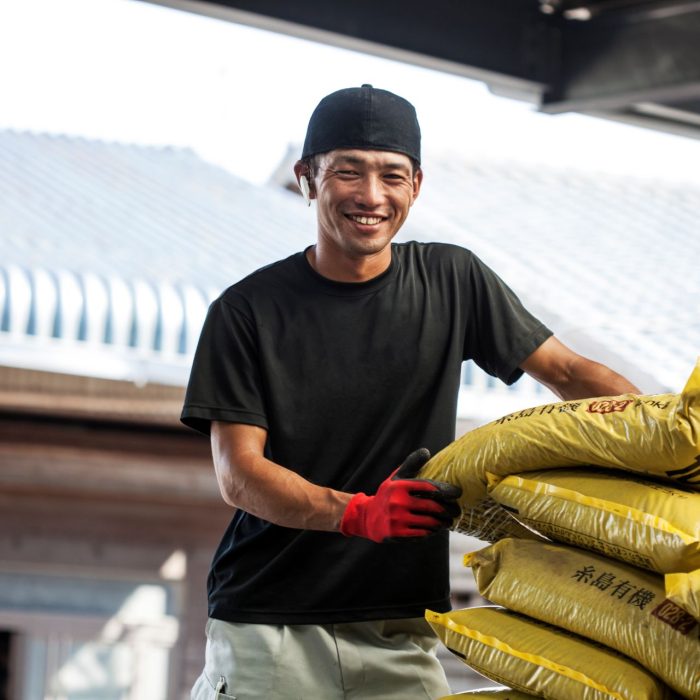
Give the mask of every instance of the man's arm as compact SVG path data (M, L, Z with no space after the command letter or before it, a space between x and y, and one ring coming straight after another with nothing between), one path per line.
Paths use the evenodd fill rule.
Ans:
M461 488L440 482L414 478L430 455L427 449L416 450L405 459L403 464L381 483L376 493L372 495L361 493L350 494L313 484L294 472L265 458L264 451L267 431L259 427L243 424L213 421L211 425L212 454L219 488L226 503L280 526L299 529L343 532L345 536L359 536L381 543L389 539L423 537L450 526L460 510L456 500L461 494Z
M264 449L267 433L263 428L251 425L213 421L211 425L211 441L213 460L220 491L225 502L263 519L285 527L329 531L338 531L342 516L353 495L313 484L292 471L265 458Z
M554 337L550 337L520 365L525 372L543 384L564 401L599 396L611 396L626 393L640 394L640 390L621 375L601 364L588 359L574 352Z

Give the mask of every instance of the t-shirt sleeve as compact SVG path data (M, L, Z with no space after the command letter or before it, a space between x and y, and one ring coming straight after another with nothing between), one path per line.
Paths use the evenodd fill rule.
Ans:
M267 429L267 424L259 361L257 336L254 324L244 309L244 303L237 304L235 296L229 303L223 296L211 303L206 317L195 354L185 397L181 420L184 424L205 434L209 434L211 421L216 420L256 425Z
M486 372L508 384L514 383L524 373L518 366L547 339L554 333L550 330L527 310L516 295L499 276L477 257L473 256L471 262L470 279L472 299L472 316L477 322L468 324L465 340L465 359L471 358Z

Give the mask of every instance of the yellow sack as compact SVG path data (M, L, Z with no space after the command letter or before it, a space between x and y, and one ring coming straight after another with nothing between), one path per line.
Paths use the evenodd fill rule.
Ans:
M483 550L465 556L465 564L472 567L480 593L492 602L520 613L584 636L614 649L637 661L685 698L700 700L700 639L698 623L693 617L665 597L663 577L599 555L567 546L527 540L505 539Z
M489 494L522 522L551 539L587 549L660 573L688 572L700 568L700 493L656 481L640 478L630 473L589 468L536 471L503 477L489 477Z
M688 573L681 573L667 574L665 577L665 584L666 594L669 599L691 615L700 622L700 569Z
M483 498L474 508L466 509L462 505L462 510L457 522L452 525L452 529L465 534L475 536L482 540L492 542L511 537L546 541L547 538L539 534L519 521L497 502L491 498Z
M530 694L510 689L479 689L459 693L441 697L437 700L531 700L534 696Z
M426 611L426 618L445 645L479 673L491 679L535 696L571 700L658 700L669 698L670 694L660 681L633 661L616 652L564 631L498 607L477 607L443 614Z
M437 700L531 700L531 698L536 697L531 694L509 689L492 689L482 689L467 691L442 697Z
M486 472L501 476L539 469L568 467L591 464L634 471L667 478L700 491L700 362L698 362L682 393L639 396L630 394L549 404L513 413L469 432L436 454L421 470L419 477L439 480L461 486L463 491L460 501L464 517L454 525L454 529L480 536L480 532L468 530L468 512L486 500Z

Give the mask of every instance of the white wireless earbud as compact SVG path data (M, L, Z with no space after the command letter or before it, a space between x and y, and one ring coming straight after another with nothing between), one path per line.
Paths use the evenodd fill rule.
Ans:
M310 188L308 180L306 176L302 175L299 180L299 185L302 195L308 206L310 206Z

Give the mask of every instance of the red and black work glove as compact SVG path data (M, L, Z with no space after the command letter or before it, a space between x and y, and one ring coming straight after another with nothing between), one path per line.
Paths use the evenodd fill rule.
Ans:
M461 510L456 500L462 492L460 487L437 481L413 478L430 457L429 450L422 448L411 453L397 470L380 485L375 495L369 496L363 493L356 493L349 502L340 522L340 531L347 536L359 536L378 542L400 538L415 538L427 536L450 526Z

